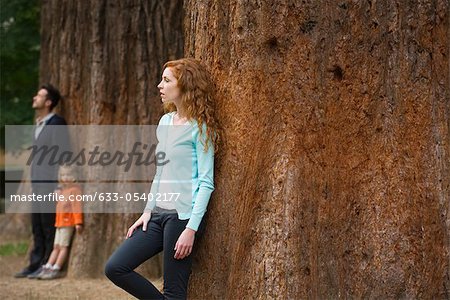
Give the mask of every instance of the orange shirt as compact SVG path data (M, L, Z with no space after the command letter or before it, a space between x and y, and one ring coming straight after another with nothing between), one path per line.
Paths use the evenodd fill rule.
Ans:
M63 201L58 201L56 207L56 216L55 227L60 227L73 226L83 223L82 208L81 201L76 201L75 198L76 195L81 195L81 187L77 184L72 184L62 188L63 189L56 192L64 196Z

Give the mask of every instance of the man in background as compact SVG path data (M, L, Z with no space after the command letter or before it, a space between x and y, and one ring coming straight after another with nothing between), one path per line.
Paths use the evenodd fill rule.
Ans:
M53 112L61 98L61 94L56 88L49 84L44 84L33 98L32 108L36 111L36 123L33 134L33 146L40 148L57 146L57 157L65 151L69 150L69 138L65 119ZM34 278L40 273L43 263L47 261L53 248L53 244L55 233L55 212L56 202L32 202L32 208L31 219L34 244L30 256L30 264L14 276L17 278ZM35 195L47 195L54 192L57 187L58 181L58 174L59 164L51 163L51 155L46 155L40 162L40 157L35 155L31 163L31 174L32 190ZM50 126L52 125L64 125L62 126Z

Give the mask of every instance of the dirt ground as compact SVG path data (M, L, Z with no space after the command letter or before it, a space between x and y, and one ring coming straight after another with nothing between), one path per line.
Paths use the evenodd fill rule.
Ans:
M22 269L26 262L25 256L0 256L0 299L20 299L45 300L62 299L66 300L73 299L93 299L97 300L108 299L136 299L117 287L105 278L101 279L70 279L64 278L52 280L34 280L25 278L21 279L13 278L13 274ZM162 281L153 282L158 288L162 288Z
M12 276L23 268L27 263L27 255L22 255L14 254L6 256L0 256L0 299L53 300L60 299L64 300L75 299L80 300L127 299L136 299L125 292L109 281L106 277L98 279L83 279L63 278L52 280L40 280L23 278L17 279ZM11 244L16 244L20 242L32 242L30 229L31 227L27 218L24 218L19 215L0 214L0 245ZM152 281L158 289L162 289L162 280L157 281Z

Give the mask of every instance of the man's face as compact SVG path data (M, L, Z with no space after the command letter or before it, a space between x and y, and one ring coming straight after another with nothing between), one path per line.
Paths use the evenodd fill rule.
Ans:
M47 99L47 95L48 93L46 89L40 89L37 94L33 98L32 108L36 110L44 109L47 108L49 109L51 105L51 100Z

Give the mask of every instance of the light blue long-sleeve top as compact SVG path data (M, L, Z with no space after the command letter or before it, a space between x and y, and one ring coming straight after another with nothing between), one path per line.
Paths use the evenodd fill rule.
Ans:
M190 228L197 231L200 223L207 209L207 206L214 188L214 145L209 141L209 147L207 152L204 151L204 146L201 141L206 142L206 124L204 124L201 138L197 120L191 120L180 126L173 126L173 118L176 112L171 112L162 116L157 127L157 133L158 144L156 148L155 153L162 151L166 154L165 160L166 164L157 167L155 176L151 186L150 194L154 196L150 198L144 211L150 211L157 205L157 201L161 201L168 202L176 208L180 220L184 220L189 219L186 227Z

